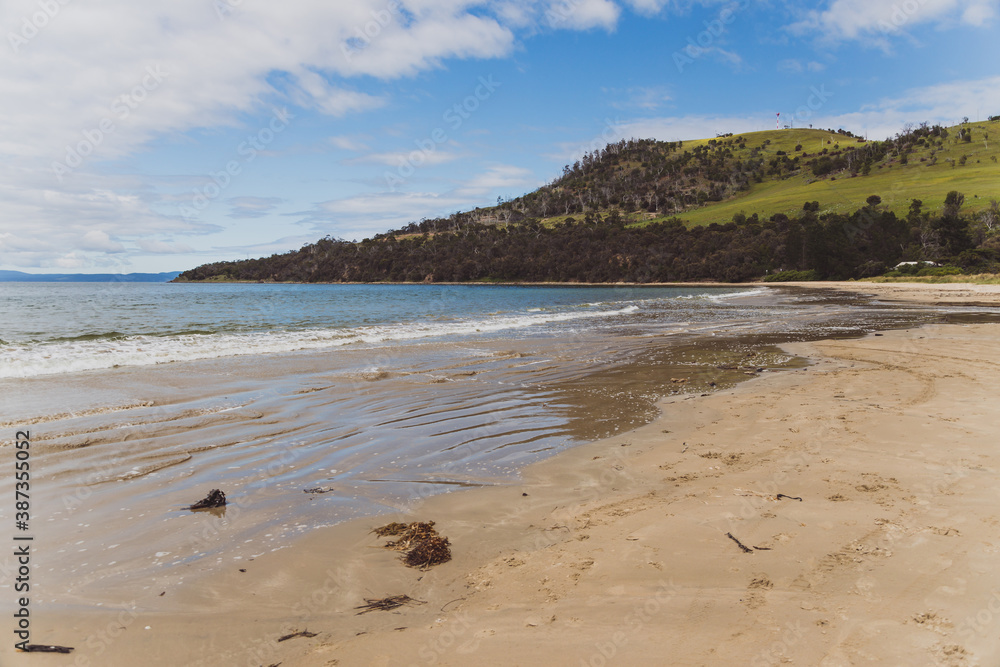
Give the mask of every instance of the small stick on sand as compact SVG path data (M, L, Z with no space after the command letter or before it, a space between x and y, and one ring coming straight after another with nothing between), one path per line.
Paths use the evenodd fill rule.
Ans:
M277 639L277 642L282 642L291 639L299 637L304 637L309 638L314 637L318 634L316 633L305 630L303 631L298 631L284 636Z
M425 601L416 600L406 595L389 596L382 599L366 599L366 604L354 608L362 610L355 615L360 615L372 611L379 610L386 611L395 609L409 603L425 604Z
M27 652L42 652L70 654L74 649L73 647L67 647L55 645L50 645L28 644L20 651Z
M745 545L738 539L730 533L727 532L727 537L734 541L744 553L753 553L753 549L750 548Z

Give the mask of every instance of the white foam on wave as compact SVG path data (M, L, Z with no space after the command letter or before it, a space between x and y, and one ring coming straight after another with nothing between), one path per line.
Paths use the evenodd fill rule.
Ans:
M767 288L761 287L749 289L745 288L736 289L732 291L720 293L716 291L708 291L701 293L679 295L673 298L680 300L707 300L715 302L735 298L741 298L760 295L767 292Z
M0 378L28 377L111 368L121 366L144 366L180 361L190 361L253 354L266 354L332 348L361 343L374 344L442 336L458 336L491 333L565 321L630 314L640 309L633 304L618 309L520 314L510 314L468 321L402 323L351 328L216 334L194 334L158 337L143 335L94 340L36 344L7 345L0 348Z
M720 294L710 294L706 295L708 299L715 301L720 301L730 299L757 296L768 293L768 288L764 287L756 287L758 288L746 289L742 289L737 291Z

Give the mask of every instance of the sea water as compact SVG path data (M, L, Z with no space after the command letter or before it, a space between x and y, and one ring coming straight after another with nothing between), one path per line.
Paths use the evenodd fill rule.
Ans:
M359 285L0 283L0 423L6 452L16 430L31 432L33 532L46 549L39 554L41 602L90 604L153 582L182 578L192 565L202 571L290 546L297 536L352 518L390 512L407 513L429 495L471 486L513 484L526 464L586 441L629 429L655 417L657 400L670 392L695 394L718 390L762 371L779 370L791 360L769 343L852 334L932 319L931 314L817 292L739 287L546 287L473 285ZM185 508L215 487L224 490L230 503L220 515L190 512ZM0 495L13 496L11 476L0 478Z
M346 285L83 283L0 283L0 377L21 377L252 354L264 354L308 350L332 350L342 346L401 344L411 340L481 338L485 336L552 335L577 327L603 327L620 316L648 314L690 298L688 310L702 310L706 299L751 294L761 290L738 288L534 287L431 285Z

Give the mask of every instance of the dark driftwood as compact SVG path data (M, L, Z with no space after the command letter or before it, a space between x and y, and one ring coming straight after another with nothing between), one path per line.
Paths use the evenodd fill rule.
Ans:
M753 553L753 549L750 548L745 545L731 533L726 533L727 537L734 541L744 553Z
M20 649L24 652L43 652L67 654L72 652L75 648L54 645L50 645L28 644L24 649Z
M299 637L304 637L309 638L314 637L318 634L316 633L305 630L303 631L298 631L281 637L277 639L277 642L282 642L291 639Z
M205 498L189 506L189 510L195 510L222 507L226 506L226 498L225 493L218 489L212 489Z

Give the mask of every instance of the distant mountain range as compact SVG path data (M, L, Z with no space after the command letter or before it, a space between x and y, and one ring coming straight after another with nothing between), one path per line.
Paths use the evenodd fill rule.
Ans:
M18 271L0 270L0 282L146 282L169 282L178 276L180 272L112 274L31 274Z

